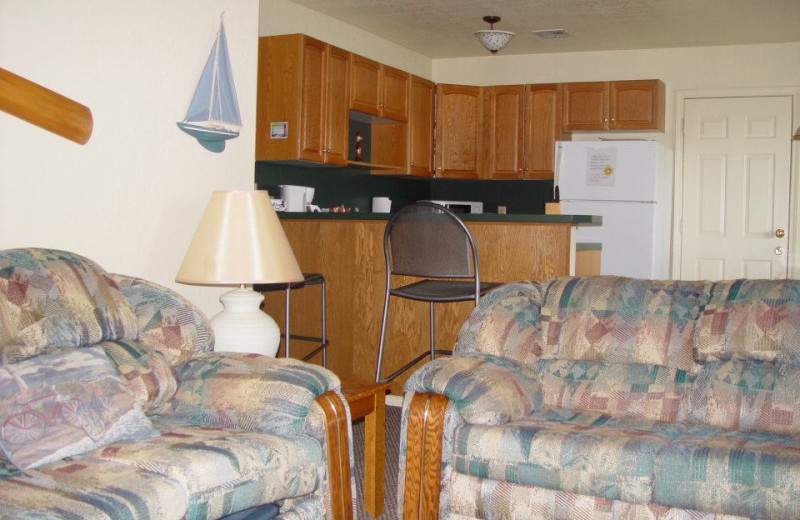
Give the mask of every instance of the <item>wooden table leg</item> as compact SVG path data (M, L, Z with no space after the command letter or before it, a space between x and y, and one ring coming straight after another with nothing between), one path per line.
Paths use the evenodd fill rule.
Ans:
M384 477L385 393L381 392L374 394L374 411L365 417L364 475L364 508L374 518L383 513Z
M384 509L384 463L385 441L385 395L389 388L389 384L369 382L363 382L353 383L343 382L342 391L349 405L352 420L365 418L364 439L364 479L363 486L364 510L374 518L382 514Z

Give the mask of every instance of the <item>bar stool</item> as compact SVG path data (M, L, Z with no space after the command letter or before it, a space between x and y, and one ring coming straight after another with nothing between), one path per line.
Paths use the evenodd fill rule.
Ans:
M327 351L328 343L326 331L326 284L324 276L318 273L303 273L305 280L289 283L261 284L254 285L253 290L259 292L268 292L281 290L285 291L284 330L280 336L285 342L285 357L290 357L290 348L291 340L296 340L316 343L320 343L314 350L301 359L306 361L321 351L322 355L322 366L327 368ZM290 330L290 311L291 291L308 285L320 285L321 295L321 337L316 337L297 334L292 334Z
M435 332L434 303L467 301L472 300L477 304L481 295L500 284L480 281L477 251L475 243L467 227L458 217L443 206L429 202L418 202L400 210L388 220L384 235L384 254L386 265L385 293L376 367L375 382L389 382L428 355L432 361L436 354L452 354L450 350L435 349ZM419 355L386 377L382 377L382 364L390 296L399 297L429 303L429 350ZM401 287L391 288L392 275L412 276L423 279Z

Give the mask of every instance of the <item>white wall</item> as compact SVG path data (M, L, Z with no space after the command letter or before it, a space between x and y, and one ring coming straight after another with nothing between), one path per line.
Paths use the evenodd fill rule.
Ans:
M709 47L503 56L499 55L474 58L438 59L433 61L433 78L434 82L476 85L488 85L638 79L661 79L666 84L666 128L664 133L612 133L605 136L616 138L644 138L658 140L671 155L660 169L661 179L671 185L673 178L673 157L676 144L676 131L677 94L682 91L725 91L741 89L770 89L788 87L795 90L800 89L800 43L774 44ZM800 278L800 231L795 231L790 249L790 277ZM798 159L800 144L796 142L793 146L792 182L794 187L793 205L797 206L800 192L800 168ZM597 139L599 133L573 133L573 140ZM800 212L795 206L792 229L800 230ZM794 106L794 129L800 124L800 106Z
M341 21L299 5L288 0L261 0L260 6L259 35L264 36L283 34L302 33L336 46L421 77L431 79L432 60L428 57L389 41L376 35Z
M83 147L0 112L0 249L33 246L67 249L90 257L110 271L138 276L175 288L212 315L222 308L216 299L222 290L174 284L173 280L212 189L253 189L255 100L257 60L258 0L60 0L0 0L0 66L89 106L94 116L93 135ZM243 125L240 137L229 142L222 154L210 153L176 127L176 121L182 120L215 37L223 10Z

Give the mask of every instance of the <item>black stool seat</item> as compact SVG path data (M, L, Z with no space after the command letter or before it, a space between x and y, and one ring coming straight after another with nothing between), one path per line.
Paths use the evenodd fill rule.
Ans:
M325 277L319 273L307 273L303 272L304 279L296 282L264 284L254 284L253 291L261 292L285 291L284 331L279 335L285 342L285 357L290 357L290 340L296 340L317 343L320 345L301 359L306 361L321 351L322 355L322 365L327 368L327 351L328 343L326 331L326 304ZM321 336L318 337L290 333L290 295L292 290L306 286L307 285L321 285Z
M440 280L424 280L404 286L390 289L390 294L396 296L419 301L436 302L453 302L473 300L475 297L475 282ZM500 285L499 283L480 282L479 294L482 295L491 289Z

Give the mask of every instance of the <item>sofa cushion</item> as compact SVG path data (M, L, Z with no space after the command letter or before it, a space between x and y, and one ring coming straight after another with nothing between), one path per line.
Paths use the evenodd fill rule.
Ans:
M70 519L93 520L124 519L137 520L172 519L183 518L187 510L187 496L185 490L178 482L151 471L97 459L81 459L58 461L40 469L29 470L14 477L0 481L0 517L10 519Z
M158 434L120 379L101 347L88 347L55 354L48 354L14 364L0 365L0 424L2 428L0 447L14 465L21 469L33 468L67 457L77 455L118 440L139 439Z
M541 315L543 346L542 359L577 359L666 366L691 371L696 369L692 354L694 322L707 302L710 285L706 282L664 281L639 280L607 276L582 278L559 278L544 283Z
M163 405L169 402L177 390L177 383L172 368L166 358L158 351L151 350L137 341L117 341L115 342L104 342L100 344L115 365L128 389L145 412L158 413Z
M103 340L132 339L138 335L138 325L130 306L121 293L117 284L100 266L88 259L65 251L42 249L17 249L0 251L0 344L0 356L5 364L32 357L55 348L88 346Z
M307 436L299 435L289 438L257 432L214 428L184 426L157 419L156 426L162 431L161 436L134 443L119 443L96 450L90 457L152 471L178 482L188 495L187 518L217 517L258 505L290 497L307 495L318 488L325 469L322 446L318 441Z
M595 411L615 416L632 417L662 421L677 421L681 402L693 382L692 375L683 370L655 365L623 364L577 360L541 360L534 366L542 384L544 404L551 407L586 411Z
M797 497L800 493L800 437L767 433L733 431L705 426L691 428L671 445L664 447L656 462L654 501L662 504L710 512L776 520L794 520L800 517L800 504Z
M696 356L698 360L753 359L774 360L800 362L800 280L734 280L714 283L710 300L701 316L696 333Z
M512 359L524 365L532 366L542 353L540 314L541 297L540 284L533 282L516 282L497 287L483 296L460 330L453 354L484 354Z
M778 433L800 433L800 367L775 362L761 361L731 360L708 362L699 374L687 400L687 420L693 423L712 425L730 429L747 431L751 430Z
M453 442L455 471L477 477L560 490L576 493L643 504L651 502L653 466L659 451L684 430L680 425L651 421L617 418L595 413L564 410L542 409L528 418L501 426L483 426L464 424L456 430Z

